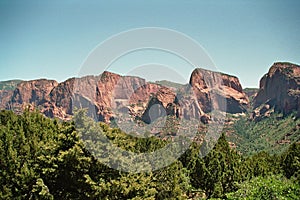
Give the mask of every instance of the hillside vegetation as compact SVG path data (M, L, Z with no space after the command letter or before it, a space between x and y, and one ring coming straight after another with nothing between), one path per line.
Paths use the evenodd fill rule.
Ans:
M259 121L256 121L249 119L249 116L242 116L226 131L230 132L228 139L233 142L237 145L237 150L244 155L251 155L261 151L265 151L271 154L276 154L284 152L292 143L300 141L300 119L297 119L294 114L292 114L286 117L283 117L282 114L277 113L273 113L270 117L267 117Z
M27 110L21 115L17 115L10 111L0 111L0 199L148 199L207 199L211 198L246 199L297 199L300 195L300 164L299 160L300 144L293 144L281 154L271 155L265 152L261 152L248 157L243 156L229 146L224 134L219 139L213 150L204 157L199 157L199 152L205 148L206 142L202 144L192 143L189 149L179 159L169 166L150 172L128 173L109 168L93 156L86 148L86 144L95 144L95 150L104 151L101 147L101 139L95 130L99 130L115 145L132 152L150 152L161 148L172 141L159 139L155 137L143 138L135 138L115 128L110 128L107 124L93 122L86 116L84 111L80 110L75 114L74 119L80 120L84 127L88 127L86 132L79 133L80 128L76 129L74 122L64 122L47 118L36 112L31 112ZM118 159L122 162L123 156L117 155L101 154L104 159ZM162 158L159 162L165 162Z
M0 90L14 90L16 87L18 83L22 82L22 80L11 80L7 81L0 81Z

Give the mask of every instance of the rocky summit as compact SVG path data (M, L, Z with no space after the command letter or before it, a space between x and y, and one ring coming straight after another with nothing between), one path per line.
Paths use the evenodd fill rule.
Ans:
M249 92L243 90L238 78L234 76L198 68L193 71L190 77L189 84L184 85L176 84L176 87L171 87L170 84L166 85L159 82L151 83L140 77L128 76L123 76L106 71L97 76L87 76L79 78L72 78L60 83L53 80L42 79L27 81L11 81L1 82L0 99L0 109L7 109L20 113L26 108L37 109L45 115L52 118L55 117L65 120L71 119L74 109L79 108L88 108L89 115L94 117L96 120L108 123L117 118L124 120L132 120L139 119L149 124L158 117L170 115L180 118L190 119L195 118L207 124L210 119L210 113L216 110L234 114L248 112L250 103L248 97L249 95L254 109L252 115L253 119L260 119L269 115L274 111L283 113L285 115L295 112L300 118L300 66L294 64L283 62L279 62L272 65L268 73L263 76L260 82L260 88Z
M214 110L218 110L229 113L239 113L246 112L249 105L249 101L247 96L244 92L238 78L230 75L215 72L198 68L193 71L190 80L190 84L193 88L196 97L200 106L206 114Z
M267 115L273 110L277 112L282 112L285 116L293 112L297 112L298 117L300 117L300 66L291 63L283 62L277 62L272 65L268 73L263 76L260 81L260 87L258 92L253 101L253 105L255 109L253 115L254 118L261 117L266 114Z

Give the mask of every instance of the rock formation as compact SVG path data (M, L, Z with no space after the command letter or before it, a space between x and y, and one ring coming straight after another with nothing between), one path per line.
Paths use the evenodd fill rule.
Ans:
M145 79L131 76L122 76L109 72L104 72L98 76L87 76L80 78L72 78L60 83L52 80L43 79L20 82L14 90L0 90L0 108L20 111L28 105L37 108L44 114L49 117L57 117L66 120L70 119L75 108L88 108L89 115L100 121L108 122L118 117L118 114L126 114L126 119L118 118L125 121L128 118L139 118L149 123L160 116L171 115L180 118L190 119L192 118L200 120L204 123L208 123L209 119L208 113L215 109L232 113L236 113L245 112L249 101L243 92L239 80L235 77L206 70L196 69L192 74L190 80L190 84L184 85L180 88L167 87L160 84L146 82Z
M254 100L253 104L254 108L258 109L264 105L268 105L270 108L274 108L275 111L283 113L285 115L289 114L295 111L300 117L300 66L294 64L288 63L279 62L273 64L268 73L264 75L260 81L260 88Z
M13 90L0 90L0 108L3 109L11 109L12 101L11 103L11 98L13 94Z
M46 102L50 100L50 95L49 95L53 88L57 86L59 84L55 81L53 80L39 79L41 80L24 81L18 84L16 89L14 91L12 98L12 102L17 104L21 104L25 102L28 103L33 104L37 106L41 105Z
M196 97L201 108L205 113L209 113L213 110L218 110L230 113L239 113L246 112L248 107L249 101L247 97L243 91L240 83L237 77L232 76L211 71L202 69L195 69L192 73L190 80L190 84L193 88Z
M149 123L150 123L161 117L168 116L166 115L171 115L179 117L179 106L176 99L176 93L170 89L166 87L161 87L157 92L150 100L148 103L146 108L141 118L144 122Z

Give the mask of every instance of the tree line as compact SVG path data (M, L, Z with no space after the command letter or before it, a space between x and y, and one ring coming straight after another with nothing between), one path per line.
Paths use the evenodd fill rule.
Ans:
M0 199L150 199L211 199L215 198L226 199L297 199L300 195L300 143L291 144L287 151L279 155L271 155L265 152L260 152L254 155L246 157L230 147L223 133L214 147L205 157L200 157L199 153L205 142L201 144L193 142L190 147L182 156L169 166L150 172L132 173L119 171L111 168L99 161L86 147L86 141L95 141L93 134L81 135L74 121L66 122L55 119L49 119L36 112L26 111L19 116L10 111L0 111ZM162 140L156 137L138 138L128 135L117 128L112 128L102 123L97 123L97 128L116 145L126 150L134 152L152 152L168 144L169 140ZM91 123L84 111L80 110L73 117L81 120L89 128Z

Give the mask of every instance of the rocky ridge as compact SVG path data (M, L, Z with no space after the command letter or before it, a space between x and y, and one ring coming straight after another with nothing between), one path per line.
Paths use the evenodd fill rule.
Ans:
M253 113L253 118L262 118L267 113L266 117L273 109L276 113L277 112L283 113L283 115L287 115L293 112L297 112L297 116L300 117L300 66L291 63L283 62L277 62L272 65L267 74L262 77L260 81L260 87L258 92L253 101L253 105L255 109Z
M168 87L155 83L149 83L144 79L138 77L128 76L123 76L109 72L104 72L98 76L88 76L80 78L72 78L60 83L53 80L42 79L29 81L23 81L18 84L14 90L0 90L0 109L11 109L17 112L20 112L27 107L39 109L44 114L49 117L57 117L64 120L70 119L73 113L74 108L88 108L89 114L99 121L110 122L116 117L118 113L123 113L127 114L128 120L141 119L146 122L151 122L149 113L155 105L159 110L155 110L165 114L187 119L192 118L200 119L203 123L208 123L210 112L215 109L231 113L240 113L245 112L249 102L247 97L243 91L238 78L228 75L201 69L195 69L191 75L190 84L184 85L180 88L174 88Z
M219 110L224 112L233 113L239 113L246 112L249 104L248 96L244 93L238 78L236 77L207 70L201 69L197 69L192 72L190 80L190 84L192 87L200 106L206 114L214 110Z

